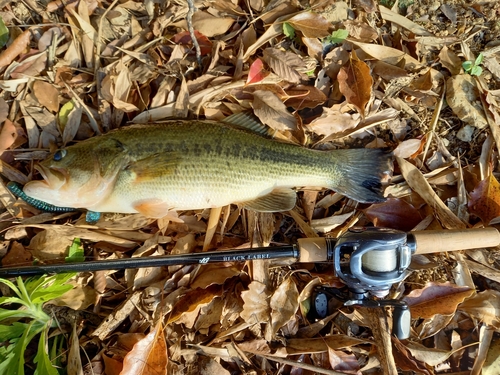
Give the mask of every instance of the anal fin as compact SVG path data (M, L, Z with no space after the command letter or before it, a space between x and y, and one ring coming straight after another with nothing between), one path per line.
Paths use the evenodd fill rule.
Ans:
M256 211L261 212L268 212L287 211L293 209L296 203L296 193L294 190L287 188L280 188L274 190L268 194L250 201L238 203L245 208Z

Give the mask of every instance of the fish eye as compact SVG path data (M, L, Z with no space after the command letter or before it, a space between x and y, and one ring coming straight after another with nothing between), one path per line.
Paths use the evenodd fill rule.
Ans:
M54 162L55 161L59 161L66 156L67 152L67 151L63 149L61 150L56 151L53 157Z

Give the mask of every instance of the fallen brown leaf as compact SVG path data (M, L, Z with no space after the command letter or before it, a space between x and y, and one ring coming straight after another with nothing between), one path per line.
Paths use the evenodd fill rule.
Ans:
M405 296L403 300L406 301L410 308L411 314L413 318L429 318L437 314L447 315L454 313L457 308L457 306L467 298L474 294L474 290L472 290L468 287L462 287L449 283L442 283L442 284L431 282L426 285L425 288L412 291L408 296Z
M469 212L475 215L481 219L486 226L494 219L500 216L500 184L491 172L491 174L479 183L470 194L470 199L468 203Z
M123 363L123 368L119 375L167 375L168 353L163 328L162 320L160 319L154 329L143 339L139 341L125 357Z
M355 106L357 110L364 119L366 106L371 98L373 80L368 65L357 58L356 54L352 51L351 58L347 64L341 68L337 78L339 83L339 89L349 103Z
M330 34L329 29L331 25L324 17L318 14L307 11L298 14L287 20L295 29L301 31L305 37L310 38L322 38L327 36Z
M32 35L30 29L24 31L21 35L18 36L9 47L0 54L0 69L8 65L18 56L22 53L26 51L31 41Z

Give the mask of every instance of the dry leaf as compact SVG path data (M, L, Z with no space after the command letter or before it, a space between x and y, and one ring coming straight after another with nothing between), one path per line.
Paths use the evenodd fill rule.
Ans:
M346 98L347 102L353 105L364 119L366 106L371 98L373 81L368 65L358 59L354 52L351 53L351 58L347 64L341 68L337 77L339 84L339 90Z
M246 83L247 85L252 83L256 83L262 81L270 72L266 71L264 67L264 65L261 59L257 58L251 65L249 71Z
M58 112L59 108L59 91L54 86L47 82L36 80L33 85L33 91L40 104L44 106L49 110L53 112Z
M270 300L271 316L272 332L275 333L292 318L298 309L299 305L298 299L299 295L296 285L292 278L289 277L281 283L273 294Z
M269 304L269 300L270 294L265 284L257 281L252 281L249 285L248 290L241 293L241 297L244 301L243 310L240 314L241 318L250 324L261 323L269 323L271 310Z
M222 296L223 288L219 285L215 284L208 287L204 289L195 289L188 292L180 298L174 306L172 310L168 319L167 324L177 321L184 313L188 313L193 311L203 304L207 304L212 301L216 297Z
M414 206L399 198L388 198L386 202L375 204L373 204L364 211L366 216L375 226L391 228L405 231L409 231L415 227L422 219L422 217L419 212Z
M355 355L346 353L342 351L335 350L328 347L328 355L330 364L332 369L336 371L339 371L343 373L360 374L359 371L360 367L357 359Z
M340 133L356 128L359 124L362 118L358 115L352 115L348 113L341 113L340 111L329 108L323 108L323 112L321 116L313 120L307 127L311 131L317 134L328 136L332 134Z
M446 350L442 350L434 348L428 348L420 344L413 342L408 342L406 345L407 348L416 359L421 361L425 363L430 366L436 366L440 364L445 362L456 350L452 350L450 351Z
M22 53L26 51L30 44L32 35L31 36L31 31L28 29L18 36L10 46L0 54L0 69L8 65L18 56Z
M26 265L32 265L32 252L25 250L24 246L20 243L16 241L13 241L9 250L6 255L2 257L1 261L2 267L10 267Z
M425 363L422 362L413 357L410 351L396 338L392 336L393 346L393 352L394 358L398 368L405 371L410 371L415 372L419 374L430 375L435 374L431 370L426 367Z
M423 142L422 139L407 139L399 144L393 151L395 156L403 158L409 158L413 155L417 153L420 149Z
M17 137L17 129L13 122L9 121L11 120L5 119L4 123L0 132L0 154L2 153L11 146L12 146L15 141Z
M0 123L2 123L8 118L9 112L9 106L5 100L4 98L0 98Z
M439 58L441 63L445 68L449 70L452 75L456 75L460 74L462 67L462 60L452 51L445 45L441 50L439 54Z
M284 131L288 130L292 131L297 129L297 121L295 117L288 112L287 108L273 92L269 91L258 90L253 93L254 95L253 107L255 115L261 120L261 122L278 131Z
M74 322L69 344L68 362L67 371L67 375L83 375L83 369L82 362L80 354L80 345L77 332L76 326L76 322Z
M472 126L474 126L480 129L487 127L488 123L483 108L479 99L479 91L473 77L467 74L461 74L449 78L446 82L446 101L460 120Z
M193 22L193 27L199 32L207 37L211 37L222 34L226 33L236 20L230 17L216 17L204 11L198 11L194 13L192 18Z
M90 286L75 285L73 288L60 297L52 300L51 304L58 306L65 306L70 308L74 310L83 310L87 309L90 305L94 304L96 300L96 293L95 289Z
M339 349L367 343L368 341L345 335L339 334L335 334L335 335L309 339L294 338L287 340L286 347L283 348L284 352L290 355L317 353L326 352L330 349Z
M412 164L401 158L396 157L403 176L410 187L419 194L430 207L432 207L442 224L448 229L464 229L466 226L443 202L437 195L427 181L421 172L414 166Z
M481 181L470 194L470 199L468 203L469 213L473 214L480 218L486 226L494 219L500 216L500 184L496 179L492 173L490 176Z
M422 289L413 290L408 296L405 296L403 300L407 302L410 307L411 314L413 318L429 318L436 314L447 315L454 313L458 305L467 298L474 294L474 291L468 287L460 287L449 282L441 284L432 282L429 283Z
M500 292L498 291L489 289L478 294L459 305L459 310L463 311L482 321L486 324L492 326L496 329L500 329Z
M306 38L323 38L330 35L329 28L331 27L331 23L322 16L318 14L310 12L302 12L285 21L292 25L294 29L301 31Z
M266 48L263 53L263 58L264 60L278 76L287 81L293 83L299 83L305 76L300 72L306 68L304 62L295 54L289 51L284 52L275 48Z
M314 108L326 102L327 98L325 94L320 90L314 86L298 85L289 89L286 89L286 93L289 97L285 99L285 104L295 109L296 110L300 110L306 108Z
M162 320L160 319L154 329L143 339L139 341L125 357L123 363L123 368L119 375L167 375L168 354L166 342L164 334Z

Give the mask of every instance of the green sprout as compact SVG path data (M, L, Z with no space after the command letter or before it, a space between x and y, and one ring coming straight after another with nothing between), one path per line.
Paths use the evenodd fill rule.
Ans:
M462 63L462 66L466 73L467 73L473 76L477 76L481 75L482 71L482 69L480 66L482 62L484 57L482 53L480 53L474 62L470 61L466 61Z
M329 43L333 44L337 44L341 43L347 38L349 34L347 30L343 29L339 29L334 31L333 31L331 35L330 35L325 38Z
M292 40L295 38L295 30L291 24L287 22L284 22L283 25L283 32L285 35L287 37Z

